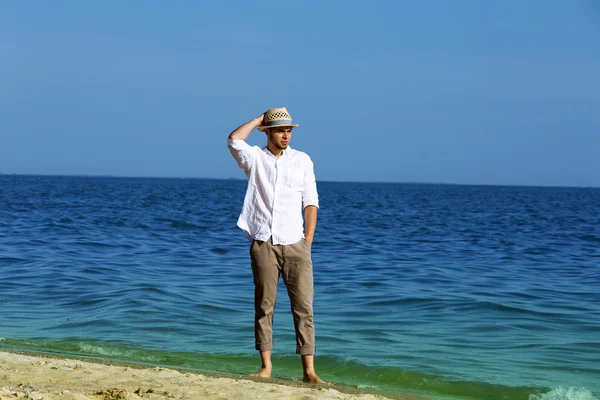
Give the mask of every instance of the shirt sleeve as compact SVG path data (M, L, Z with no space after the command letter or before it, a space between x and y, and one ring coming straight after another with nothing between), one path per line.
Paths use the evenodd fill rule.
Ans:
M243 140L235 139L228 139L227 143L230 151L232 155L236 161L239 167L243 169L246 173L250 170L254 156L255 155L252 147Z
M319 202L316 184L316 180L314 172L314 165L312 161L308 159L304 184L303 193L303 208L306 208L308 206L315 206L319 209Z

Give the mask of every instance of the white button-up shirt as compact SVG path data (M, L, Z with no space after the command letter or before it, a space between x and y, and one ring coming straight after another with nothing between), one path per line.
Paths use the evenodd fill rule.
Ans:
M243 206L237 224L245 233L247 238L265 241L272 236L273 244L289 244L296 243L304 237L303 219L302 214L303 207L312 205L318 207L318 197L313 163L307 154L288 147L278 159L265 147L251 146L242 140L234 140L228 139L228 146L239 167L244 170L248 178L248 184Z

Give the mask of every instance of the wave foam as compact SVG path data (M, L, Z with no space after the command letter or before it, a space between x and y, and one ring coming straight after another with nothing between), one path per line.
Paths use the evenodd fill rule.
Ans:
M559 387L554 389L549 392L537 395L532 394L529 396L529 400L600 400L592 394L592 392L584 388L579 388L571 387L567 389L561 388L563 387Z

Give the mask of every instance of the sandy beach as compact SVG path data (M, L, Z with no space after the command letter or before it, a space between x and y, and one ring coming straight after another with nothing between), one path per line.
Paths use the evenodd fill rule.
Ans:
M387 398L376 394L350 393L342 388L334 388L274 380L270 381L259 381L243 377L233 377L182 371L157 367L119 364L102 360L79 360L37 355L0 352L0 400L26 399L45 400L88 400L155 399L290 399L299 400L322 399L376 399L383 400ZM424 398L409 396L393 397L397 399L415 400Z

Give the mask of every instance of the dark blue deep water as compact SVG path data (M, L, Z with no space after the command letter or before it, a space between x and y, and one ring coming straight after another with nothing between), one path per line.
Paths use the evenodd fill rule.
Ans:
M375 392L420 394L435 399L595 399L600 393L600 189L318 182L321 206L313 253L316 299L317 371L326 380ZM4 176L0 176L0 348L96 357L235 374L253 373L260 365L253 348L252 280L246 239L236 225L245 190L244 180L154 179L29 176ZM286 379L301 379L287 294L281 282L275 318L274 376Z

